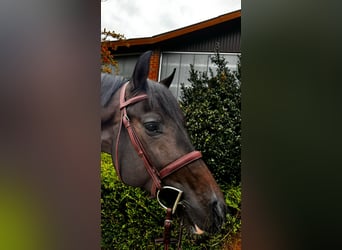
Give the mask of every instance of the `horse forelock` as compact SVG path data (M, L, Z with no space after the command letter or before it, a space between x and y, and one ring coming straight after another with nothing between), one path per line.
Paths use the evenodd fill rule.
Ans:
M104 107L105 107L112 97L121 86L127 81L124 77L120 76L116 76L104 73L102 73L101 76L101 106Z
M171 119L175 121L178 127L183 127L184 117L182 112L181 111L178 103L174 96L172 95L171 91L161 84L149 81L148 84L148 88L146 89L148 97L149 102L149 106L153 109L160 109L160 111Z

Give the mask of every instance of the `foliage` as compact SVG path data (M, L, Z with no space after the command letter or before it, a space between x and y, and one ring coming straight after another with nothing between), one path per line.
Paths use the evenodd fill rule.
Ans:
M124 185L118 178L113 167L111 158L109 155L102 153L101 162L101 224L102 240L101 245L102 249L115 249L119 246L119 249L134 249L138 246L142 249L153 249L153 240L162 232L163 220L163 212L158 206L155 200L149 199L147 193L139 189Z
M125 36L122 34L117 33L114 31L107 31L104 27L104 29L101 33L102 36L103 34L102 41L106 41L109 37L110 38L117 40L121 40L125 39Z
M109 47L108 42L106 42L108 38L112 38L118 40L120 40L125 39L124 35L116 33L117 32L111 31L106 31L106 29L104 29L101 33L101 35L103 35L101 43L101 71L107 73L112 73L112 68L116 68L116 72L118 69L118 65Z
M153 240L154 235L161 231L161 228L157 225L162 225L160 220L163 216L157 216L160 212L155 205L151 205L152 201L145 199L146 195L131 187L126 186L120 182L114 172L113 167L109 160L102 163L101 180L102 178L101 193L101 211L102 249L133 249L139 246L143 249L147 249L152 247L151 243Z
M222 185L238 183L241 181L241 86L240 77L241 67L239 62L238 72L233 72L228 69L226 60L217 53L211 60L217 67L216 74L211 68L208 75L206 72L200 73L191 65L190 76L189 80L191 84L190 87L186 87L182 84L183 95L180 103L187 120L186 125L187 129L195 148L201 151L205 161L214 175L216 180Z

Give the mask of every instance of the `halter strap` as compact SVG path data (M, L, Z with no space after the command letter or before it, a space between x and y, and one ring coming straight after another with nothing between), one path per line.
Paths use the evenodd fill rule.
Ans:
M201 152L197 151L193 151L185 155L174 161L169 164L159 172L155 167L153 167L149 160L141 142L135 131L134 127L131 125L130 120L127 114L127 106L139 102L148 98L147 94L142 94L131 98L125 101L125 95L126 89L128 82L122 86L120 93L120 100L121 120L117 137L116 144L116 156L115 167L120 180L122 180L120 172L119 162L118 157L118 149L121 131L122 129L122 124L124 125L127 131L132 144L138 155L143 161L146 170L150 176L152 180L151 194L155 196L157 190L162 189L161 180L166 177L183 167L187 165L196 160L200 159L202 156Z

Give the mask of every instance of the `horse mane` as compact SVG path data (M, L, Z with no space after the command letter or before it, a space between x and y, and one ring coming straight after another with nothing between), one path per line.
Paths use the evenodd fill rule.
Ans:
M112 97L116 92L127 80L122 76L116 76L105 73L101 73L101 106L104 107L106 106Z

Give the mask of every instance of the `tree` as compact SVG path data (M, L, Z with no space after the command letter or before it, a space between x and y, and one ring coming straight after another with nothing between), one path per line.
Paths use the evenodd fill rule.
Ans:
M114 58L114 56L109 48L107 40L110 38L117 40L121 40L125 39L124 35L116 33L115 31L106 31L106 29L104 29L101 33L102 36L101 41L101 71L107 73L112 73L112 68L116 68L116 72L118 70L118 66L117 62Z
M238 71L234 72L228 69L226 60L217 53L211 59L217 69L215 73L211 68L209 71L209 75L205 72L199 72L194 69L193 65L190 66L190 87L186 87L182 84L182 89L183 93L180 103L187 119L186 124L189 134L195 147L202 152L203 158L208 165L218 183L224 185L238 185L241 181L241 83L240 79L241 73L241 63L238 64Z

